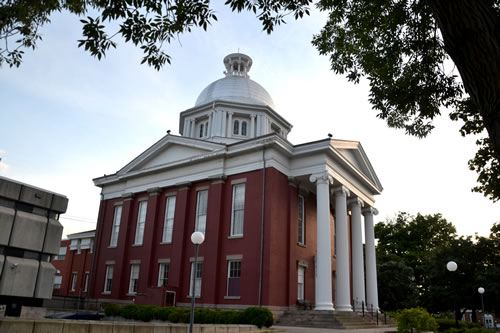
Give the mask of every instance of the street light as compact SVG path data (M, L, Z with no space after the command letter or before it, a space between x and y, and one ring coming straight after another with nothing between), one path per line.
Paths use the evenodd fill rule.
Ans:
M486 290L482 287L480 287L479 286L478 291L481 296L481 300L482 310L483 327L486 327L485 322L485 315L484 308L483 295L485 291Z
M455 272L457 270L458 266L455 261L449 261L446 266L447 270L451 272ZM457 309L454 309L455 313L456 324L456 328L458 328L459 327L458 322L458 313ZM454 290L455 296L454 294L455 300L454 304L455 302L454 308L456 308L456 290ZM454 283L453 285L455 285Z
M194 318L195 293L196 276L197 272L197 267L198 253L199 245L203 243L204 239L204 235L202 232L196 231L197 232L193 232L191 236L191 240L195 247L195 256L193 272L192 278L193 276L191 295L192 299L190 317L190 322L189 333L192 333Z

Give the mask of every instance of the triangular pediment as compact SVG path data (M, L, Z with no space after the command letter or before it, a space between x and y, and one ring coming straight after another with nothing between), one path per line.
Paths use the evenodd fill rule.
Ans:
M188 160L195 157L204 155L223 148L224 145L196 139L167 135L148 149L138 156L118 172L118 175L144 170L150 170L158 167L165 166Z
M356 141L350 141L332 140L332 144L336 151L338 151L349 163L349 164L366 177L380 190L382 190L382 186L369 160L360 143Z

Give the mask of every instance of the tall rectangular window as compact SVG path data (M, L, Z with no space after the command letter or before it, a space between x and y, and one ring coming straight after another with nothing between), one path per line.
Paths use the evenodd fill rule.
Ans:
M203 262L198 262L197 265L196 273L195 296L200 298L201 294L202 279L203 267ZM191 263L191 275L190 283L189 296L192 296L193 281L194 273L194 263L195 262Z
M241 261L229 261L228 263L228 267L227 290L227 296L240 296L240 288L241 266Z
M132 264L131 266L130 273L129 292L129 294L137 294L139 276L140 266L139 264Z
M164 286L168 284L168 283L169 263L159 263L158 285L160 288L160 286Z
M196 216L195 231L199 231L205 234L206 223L207 213L208 191L209 190L205 190L201 191L197 191L197 207Z
M86 292L88 291L89 277L89 272L85 272L84 283L84 290L82 291Z
M78 273L74 272L72 274L71 291L75 291L76 290L77 280L77 274Z
M106 271L104 289L104 293L111 293L112 287L112 281L113 277L114 265L106 265Z
M298 198L298 243L301 244L305 244L305 225L304 220L305 222L304 215L304 197L299 195Z
M135 237L134 245L142 245L143 243L145 225L146 219L147 205L147 201L140 201L139 203L138 214Z
M118 242L118 238L120 226L121 219L122 207L121 205L117 205L119 206L115 206L114 213L113 223L111 237L109 246L112 247L116 247Z
M305 268L302 266L298 266L298 288L297 299L300 300L304 300L304 278Z
M243 236L244 215L245 193L245 184L238 184L233 186L232 211L231 236Z
M60 289L62 284L62 276L60 275L56 275L54 278L54 283L53 288L56 289Z
M165 216L164 221L162 241L164 243L171 243L172 241L173 229L175 210L176 198L176 196L169 196L166 200Z

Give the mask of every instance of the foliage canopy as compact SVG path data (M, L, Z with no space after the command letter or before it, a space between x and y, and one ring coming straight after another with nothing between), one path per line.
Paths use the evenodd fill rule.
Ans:
M484 136L477 140L478 152L469 162L469 168L478 173L478 184L472 190L482 193L493 201L500 200L500 33L500 0L477 1L457 0L431 0L427 1L407 0L318 0L317 7L329 14L327 25L312 39L320 54L329 56L332 70L356 83L364 76L370 83L370 100L379 117L387 122L389 127L404 129L407 134L424 137L433 129L432 120L440 114L443 107L451 108L450 119L463 121L462 135L474 134ZM22 60L23 48L34 48L41 37L37 29L50 21L49 17L53 12L66 10L79 16L87 15L90 11L99 13L96 17L81 18L83 38L77 44L100 60L110 48L116 48L116 36L121 35L124 40L142 49L144 54L142 61L158 70L164 65L171 62L171 58L164 50L167 44L196 27L207 29L217 18L208 0L117 0L113 1L95 0L47 0L35 2L24 0L0 0L0 37L5 43L0 48L0 65L19 66ZM266 32L271 33L275 26L285 22L285 17L291 13L296 20L309 14L313 0L226 0L225 4L235 11L251 11L257 16ZM112 22L119 23L119 31L108 33L106 25ZM460 77L450 68L451 61L455 65Z

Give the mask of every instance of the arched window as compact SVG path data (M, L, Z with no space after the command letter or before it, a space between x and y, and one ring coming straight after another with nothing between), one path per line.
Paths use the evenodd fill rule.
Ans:
M240 121L236 120L234 122L233 130L233 134L238 135L239 135L239 122Z
M208 137L208 122L206 122L205 125L205 134L204 132L205 137Z
M246 121L242 121L241 128L241 134L242 136L246 136L247 134L247 123Z
M204 125L202 123L200 126L200 130L199 137L202 138L203 136L204 129Z

